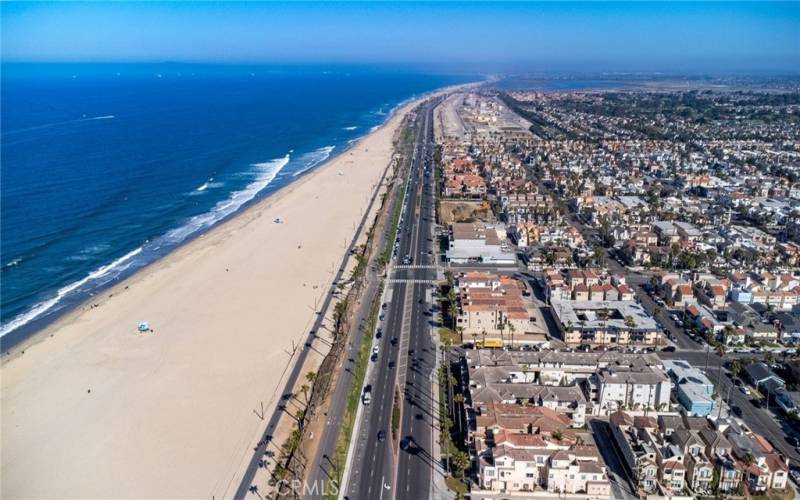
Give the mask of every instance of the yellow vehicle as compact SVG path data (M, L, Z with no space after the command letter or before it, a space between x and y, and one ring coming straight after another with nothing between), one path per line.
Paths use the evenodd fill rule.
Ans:
M487 340L485 341L476 341L476 348L503 348L503 340Z

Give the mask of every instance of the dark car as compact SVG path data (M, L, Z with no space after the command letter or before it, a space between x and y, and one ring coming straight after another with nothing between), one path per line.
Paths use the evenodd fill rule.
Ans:
M742 413L742 411L740 407L736 406L731 406L730 408L733 414L739 417L741 417Z
M757 408L762 408L762 404L760 399L751 399L750 402Z
M382 337L382 333L381 329L378 329L376 332L375 337L376 339L380 339Z
M377 439L382 442L383 441L385 440L386 434L384 430L380 430L377 434Z
M397 344L397 339L396 337L392 337L390 340L390 344L393 346L396 346Z
M667 346L662 349L662 352L674 352L676 351L676 347L674 346Z
M800 439L794 436L788 436L785 438L787 442L788 443L793 447L800 446Z

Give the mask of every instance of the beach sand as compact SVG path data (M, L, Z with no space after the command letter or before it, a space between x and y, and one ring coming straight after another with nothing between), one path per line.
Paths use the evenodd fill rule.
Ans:
M319 169L181 248L90 302L99 306L79 308L38 334L36 342L2 365L2 471L2 498L231 498L264 424L255 413L270 415L280 397L292 345L303 342L314 319L315 300L321 303L372 193L391 158L393 134L411 105L404 106L383 126ZM137 334L137 325L147 319L154 333Z

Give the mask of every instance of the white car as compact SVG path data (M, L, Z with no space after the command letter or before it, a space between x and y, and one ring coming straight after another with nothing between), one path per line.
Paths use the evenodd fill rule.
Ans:
M373 348L372 352L375 356L376 355L379 353L379 346L377 345L376 344Z
M743 386L741 386L740 389L742 393L748 396L750 396L751 392L750 391L747 387Z

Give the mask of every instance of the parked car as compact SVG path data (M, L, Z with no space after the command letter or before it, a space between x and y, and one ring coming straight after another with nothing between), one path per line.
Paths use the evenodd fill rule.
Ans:
M674 346L667 346L662 349L662 352L674 352L676 351L676 347Z
M791 446L795 447L800 446L800 439L794 436L786 436L786 440Z
M792 468L790 471L790 475L791 479L796 483L794 484L800 485L800 470L796 469L797 468Z
M738 417L741 417L742 413L742 411L740 407L733 405L730 408L732 413Z
M372 389L371 385L366 385L363 390L362 397L362 403L365 405L369 405L371 401L371 389Z

